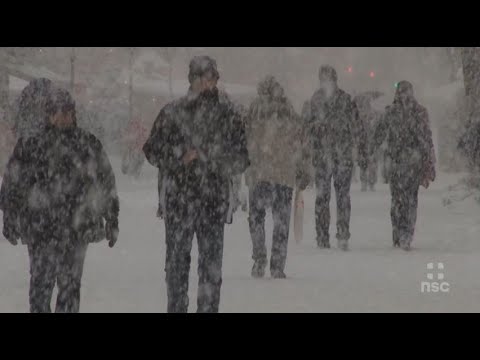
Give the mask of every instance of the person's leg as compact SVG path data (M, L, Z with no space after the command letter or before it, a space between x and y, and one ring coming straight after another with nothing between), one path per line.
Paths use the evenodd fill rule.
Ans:
M72 241L64 246L63 253L59 260L59 267L57 277L58 293L55 313L78 313L80 308L81 279L82 281L83 270L88 244L82 241L74 242Z
M170 313L186 313L188 310L189 299L188 298L189 274L190 269L192 244L194 233L193 219L189 216L183 216L180 214L168 214L168 211L165 218L166 240L166 256L165 267L167 288L168 306L167 311Z
M28 246L28 250L30 262L30 286L29 293L30 313L51 313L51 308L50 306L56 279L56 254L50 240L48 242L43 239L30 239Z
M202 217L196 228L196 232L198 243L199 256L198 265L198 273L199 279L197 301L197 313L217 313L219 310L220 296L222 281L222 268L224 235L224 221L220 219Z
M252 276L257 277L262 277L264 274L265 268L267 264L267 250L265 244L265 220L267 203L270 196L271 189L270 188L270 184L263 182L256 184L254 188L250 190L249 209L249 226L252 243L252 257L254 261L254 266L252 270Z
M420 183L412 181L408 189L408 194L407 198L408 202L407 209L408 207L408 213L406 214L408 217L408 234L407 241L408 247L412 243L415 231L415 227L417 218L418 200L419 184Z
M370 161L369 166L369 168L368 181L371 192L375 190L375 184L377 183L378 175L378 159L379 158L375 157Z
M360 175L361 187L361 191L364 192L367 190L368 180L368 169L362 168L360 168ZM352 168L355 169L356 165Z
M332 173L331 166L326 163L318 165L316 169L315 181L316 191L315 213L317 241L317 245L322 248L330 248L329 239L330 213L331 180L332 178Z
M348 162L335 166L333 175L334 179L334 186L336 195L337 211L337 238L342 244L343 248L345 244L350 238L350 233L349 229L351 212L351 204L350 193L352 170L352 164Z
M392 202L391 215L392 219L393 241L395 246L407 248L410 246L411 238L411 224L412 214L410 213L411 209L411 196L409 193L409 182L411 182L408 176L405 176L395 172L390 178L390 182L392 194Z
M287 186L274 185L273 196L272 211L274 227L273 230L272 249L270 265L270 270L273 277L284 277L284 272L287 255L289 231L290 227L291 209L292 205L293 189Z

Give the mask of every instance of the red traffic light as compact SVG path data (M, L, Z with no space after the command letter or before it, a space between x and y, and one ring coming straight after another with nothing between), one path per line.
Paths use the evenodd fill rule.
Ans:
M347 69L348 74L349 73L352 73L353 71L353 69L350 65Z
M373 78L375 77L375 74L372 70L369 75L372 79Z

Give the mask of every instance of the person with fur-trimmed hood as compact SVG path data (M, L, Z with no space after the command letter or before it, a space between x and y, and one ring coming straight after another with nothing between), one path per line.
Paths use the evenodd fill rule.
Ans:
M430 183L435 180L435 166L436 160L428 113L425 107L419 104L415 98L412 84L407 81L400 81L397 86L393 104L387 107L375 131L370 153L372 157L386 138L391 163L389 177L390 188L392 200L391 205L391 215L393 239L393 245L408 251L411 247L414 234L417 214L419 186L428 188Z
M76 126L75 104L68 91L58 88L50 91L45 105L46 117L42 132L23 141L18 142L9 161L0 192L0 207L3 211L3 234L11 244L16 245L19 239L27 244L30 261L30 311L34 313L41 312L51 312L50 304L55 283L59 286L55 312L78 312L80 305L80 292L83 267L88 244L107 239L111 248L116 243L118 235L119 202L116 191L115 177L108 158L100 142L91 134Z

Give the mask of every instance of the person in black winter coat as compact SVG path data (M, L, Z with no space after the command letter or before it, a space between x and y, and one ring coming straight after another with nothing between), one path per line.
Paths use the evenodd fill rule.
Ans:
M318 248L329 248L330 202L332 177L336 195L337 209L337 234L338 246L343 250L348 250L349 231L351 207L350 190L353 168L353 153L355 145L358 150L358 164L363 171L367 168L367 134L363 125L359 118L357 109L349 94L340 89L337 84L337 72L330 66L322 66L319 73L320 87L314 94L311 99L304 104L302 114L309 138L310 146L313 152L313 163L315 170L315 183L317 190L317 195L315 208L317 240Z
M372 157L386 138L391 161L389 180L392 199L391 208L391 216L393 235L393 245L409 251L413 240L417 216L418 198L418 192L421 185L428 189L430 182L435 181L435 154L428 114L427 110L416 101L412 84L407 81L402 81L398 83L393 105L387 107L384 114L376 128L370 150Z
M149 162L160 169L166 182L165 195L166 256L166 275L168 302L168 312L188 312L188 289L192 242L195 233L197 237L199 253L198 269L199 281L197 303L197 312L218 312L222 279L222 268L224 233L224 224L229 221L229 208L232 204L232 178L244 172L249 165L244 126L232 103L225 98L220 96L216 86L219 76L215 61L207 56L193 58L190 64L189 80L191 85L186 96L165 106L161 111L154 124L149 138L144 147L144 152Z
M119 202L116 191L115 178L109 160L100 143L94 136L76 126L75 113L75 104L68 92L62 89L54 89L49 96L46 105L47 122L40 134L18 142L8 165L0 193L0 207L3 211L3 235L15 246L20 238L27 243L30 260L30 312L51 312L50 305L53 290L56 281L58 288L58 294L55 312L78 312L79 308L82 271L88 243L97 242L106 237L110 247L114 247L118 234Z
M373 134L376 126L382 114L374 110L371 103L372 99L365 95L359 95L353 98L358 110L360 120L364 127L367 134L368 142L370 144L373 138ZM378 173L378 168L379 154L378 152L372 155L374 156L368 158L368 166L360 172L361 190L363 192L367 191L367 186L371 191L375 191L375 184L377 183Z

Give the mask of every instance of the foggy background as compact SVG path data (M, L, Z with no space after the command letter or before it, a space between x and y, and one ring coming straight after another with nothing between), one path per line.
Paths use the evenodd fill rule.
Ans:
M9 122L19 93L31 79L44 76L70 90L74 96L83 126L101 138L110 153L120 153L122 138L130 120L139 118L149 129L162 107L172 100L185 94L189 85L187 79L189 60L196 55L208 55L216 59L221 76L219 88L226 91L234 102L247 106L257 94L256 87L259 81L267 75L274 75L284 87L296 110L300 112L304 102L310 98L318 85L318 72L321 65L329 64L336 68L340 87L353 95L363 91L377 90L386 94L372 104L379 112L392 102L396 83L402 80L407 80L413 83L417 99L428 109L433 130L436 149L443 149L448 153L454 152L452 140L458 129L459 118L451 119L459 105L459 97L464 93L459 48L357 47L352 48L288 47L122 47L58 47L32 48L0 48L0 108Z

